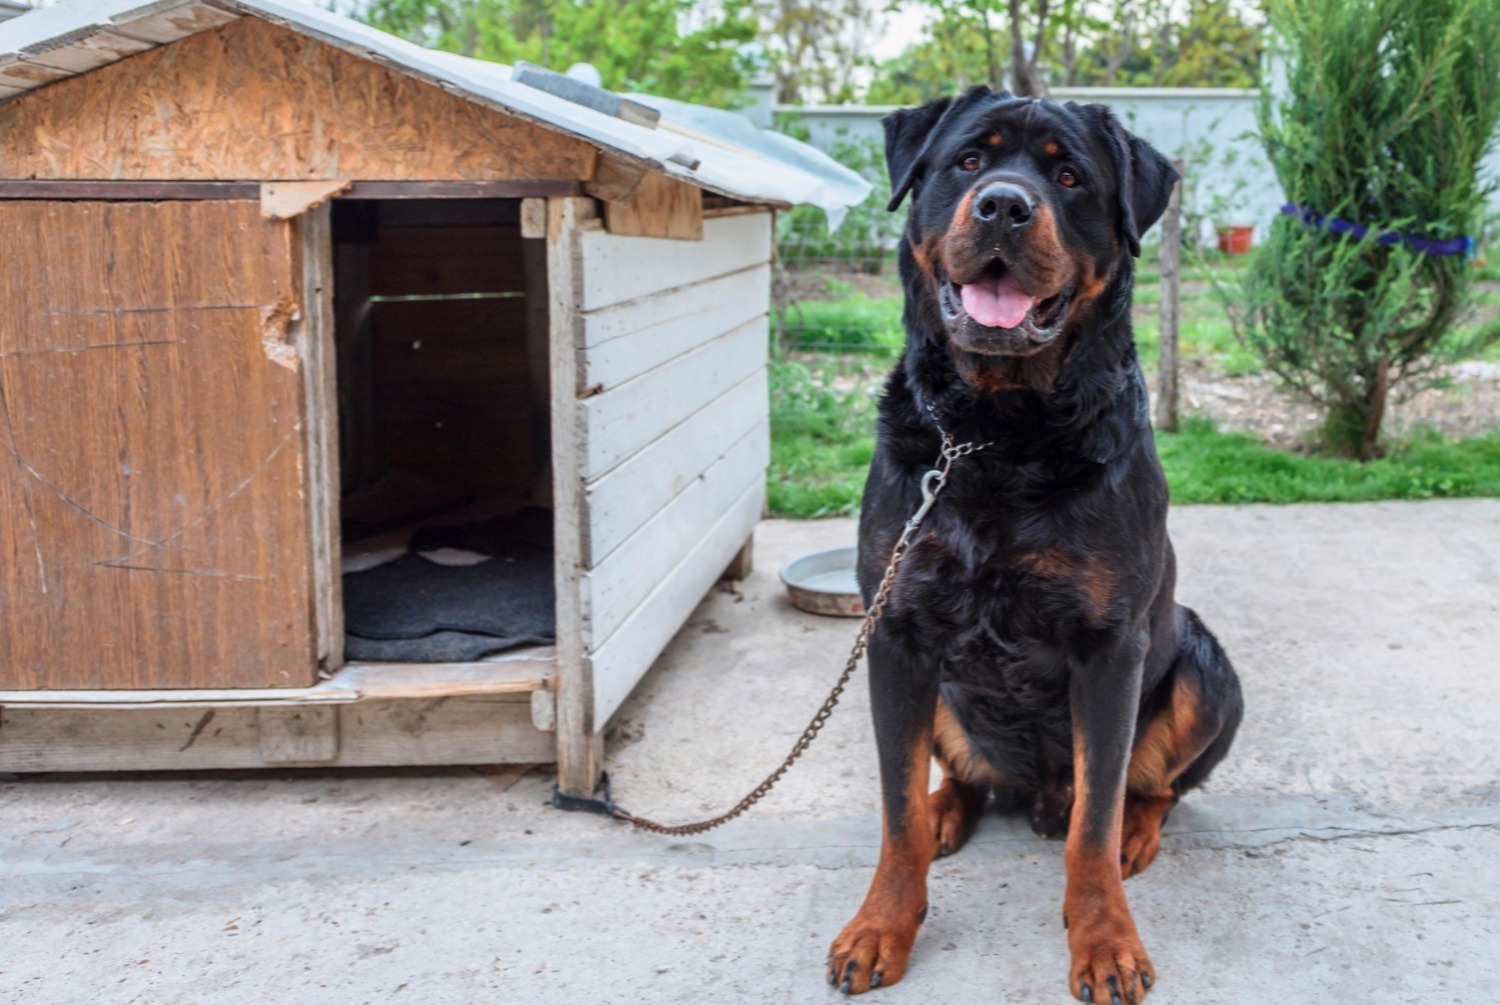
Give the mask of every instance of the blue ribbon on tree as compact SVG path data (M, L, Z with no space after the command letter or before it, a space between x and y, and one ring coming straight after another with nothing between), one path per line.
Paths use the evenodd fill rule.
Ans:
M1403 243L1414 250L1425 254L1440 255L1464 254L1467 259L1472 259L1477 254L1477 243L1473 237L1468 235L1444 240L1440 240L1400 231L1388 231L1381 234L1375 239L1377 243L1384 245ZM1311 208L1289 203L1281 206L1280 212L1297 217L1306 225L1322 228L1333 233L1347 233L1358 239L1364 238L1370 231L1370 227L1342 218L1331 218Z

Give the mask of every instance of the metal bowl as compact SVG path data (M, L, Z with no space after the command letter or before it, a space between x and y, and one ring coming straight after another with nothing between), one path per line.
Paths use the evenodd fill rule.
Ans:
M846 546L809 553L792 560L781 569L780 576L787 589L790 602L800 609L816 614L846 617L863 617L865 610L856 580L857 547Z

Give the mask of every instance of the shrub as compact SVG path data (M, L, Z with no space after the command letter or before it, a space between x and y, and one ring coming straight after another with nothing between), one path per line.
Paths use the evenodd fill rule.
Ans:
M1478 179L1479 164L1500 119L1500 1L1477 0L1272 0L1269 14L1287 49L1288 81L1279 100L1267 93L1260 110L1260 138L1289 202L1333 220L1346 220L1370 228L1362 239L1286 215L1279 217L1244 282L1244 302L1237 316L1240 334L1271 370L1325 408L1324 444L1339 453L1368 460L1378 455L1387 397L1399 384L1414 390L1433 377L1439 365L1500 335L1494 326L1478 337L1455 337L1454 322L1468 306L1474 270L1463 254L1425 254L1404 238L1381 244L1380 235L1396 233L1444 240L1478 232L1488 192Z

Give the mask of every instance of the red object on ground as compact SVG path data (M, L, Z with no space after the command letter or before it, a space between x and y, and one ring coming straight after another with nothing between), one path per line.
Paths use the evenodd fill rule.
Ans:
M1244 226L1228 226L1218 228L1218 247L1221 252L1230 255L1242 255L1249 252L1252 246L1253 224Z

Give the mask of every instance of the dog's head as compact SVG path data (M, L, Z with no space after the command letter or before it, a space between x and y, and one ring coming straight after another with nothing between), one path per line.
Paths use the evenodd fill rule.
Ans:
M976 385L1005 386L983 377L986 370L1027 357L1060 353L1064 339L1105 291L1125 255L1138 256L1140 236L1163 214L1176 174L1169 162L1147 143L1129 134L1103 106L1025 99L980 87L957 97L894 113L884 120L887 162L893 186L892 211L910 194L912 202L905 239L919 275L910 276L909 293L921 299L922 316L944 334L961 374Z

